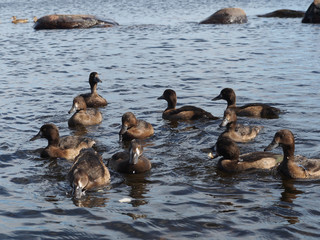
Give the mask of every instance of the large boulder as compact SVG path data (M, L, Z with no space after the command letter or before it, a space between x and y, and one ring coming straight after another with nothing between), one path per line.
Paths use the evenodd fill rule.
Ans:
M232 24L237 23L239 24L248 22L247 21L247 17L245 11L240 8L225 8L216 12L210 16L206 19L200 22L200 24Z
M40 18L36 21L34 25L34 29L38 30L43 29L67 29L80 28L103 27L111 27L119 24L111 20L103 20L99 19L92 15L58 15L54 14L56 15L50 15L44 16Z
M303 20L302 18L302 23L320 23L320 0L314 0L314 1L309 7L305 14Z
M259 17L273 18L271 17L279 18L302 18L304 16L305 12L301 11L292 10L286 9L281 9L266 14L260 15L256 15Z

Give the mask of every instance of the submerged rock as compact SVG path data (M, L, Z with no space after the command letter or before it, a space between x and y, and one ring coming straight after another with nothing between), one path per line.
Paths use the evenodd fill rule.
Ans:
M314 0L314 1L309 7L305 14L303 20L302 18L302 23L320 23L320 0Z
M261 15L257 15L258 17L262 17L273 18L271 17L280 18L302 18L304 16L305 12L301 11L292 10L288 9L281 9L265 14Z
M111 20L103 20L99 19L92 15L58 15L54 14L56 15L50 15L44 16L38 19L35 23L33 27L37 30L44 29L67 29L80 28L103 27L111 27L119 24Z
M246 23L247 21L247 17L245 11L240 8L225 8L216 12L210 16L206 19L200 22L200 24L231 24L238 23L236 24Z

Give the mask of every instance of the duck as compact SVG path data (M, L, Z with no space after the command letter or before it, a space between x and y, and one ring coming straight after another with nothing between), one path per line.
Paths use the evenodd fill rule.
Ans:
M236 142L231 139L227 137L220 137L214 147L216 153L215 157L211 152L209 155L212 159L221 156L223 157L219 159L217 167L223 171L232 173L241 172L252 169L259 170L259 169L270 170L277 166L282 159L282 155L277 154L269 152L253 152L240 155L240 150Z
M295 141L293 133L287 129L281 129L275 133L274 137L272 141L265 149L265 151L270 151L278 147L282 147L283 153L283 162L279 165L278 170L281 173L290 178L297 179L320 178L320 159L309 159L303 156L294 156L295 146Z
M108 162L108 167L118 172L123 173L132 174L136 174L143 173L150 170L151 168L151 164L150 160L142 155L143 151L143 147L140 145L136 139L135 139L130 142L129 150L127 151L115 153Z
M43 149L40 155L43 158L63 158L69 160L74 160L77 155L79 154L81 149L86 148L90 148L95 145L95 141L91 139L86 137L74 136L67 136L59 137L59 129L55 124L49 123L41 126L40 131L35 136L30 139L31 142L37 139L44 138L48 140L48 144L46 148Z
M212 114L200 108L193 106L185 106L178 108L176 108L177 100L177 96L175 91L171 89L166 89L163 93L163 95L157 98L159 99L157 100L162 99L166 100L168 104L166 109L165 110L162 115L162 118L166 120L177 121L182 120L189 120L206 119L215 120L219 118L212 115Z
M68 121L68 126L70 127L83 126L96 125L101 123L103 118L101 112L98 110L93 108L87 109L87 106L85 101L83 97L82 96L78 96L74 98L72 107L71 108L68 113L70 114L71 113L75 111L75 112L72 116Z
M243 106L239 107L236 106L236 95L233 89L231 88L224 88L217 97L213 98L212 101L223 99L227 101L227 108L231 108L235 110L237 116L254 117L259 118L263 118L272 119L279 118L280 110L280 109L273 107L270 106L266 104L256 103L247 104Z
M68 179L73 190L73 194L76 199L80 199L83 195L84 196L86 191L91 190L107 185L110 181L110 174L108 169L103 162L102 158L94 149L90 148L86 148L81 150L79 155L76 157L75 161L69 171L67 175L67 179Z
M16 16L14 16L10 19L12 19L12 23L16 24L19 23L27 23L28 21L28 19L17 19Z
M220 125L220 127L225 127L226 125L226 129L220 136L228 137L234 141L244 143L252 140L256 137L263 127L264 126L247 126L239 124L237 124L237 116L233 108L229 108L224 111L224 115L223 120Z
M144 139L150 137L154 134L154 130L152 125L144 120L138 119L136 117L132 112L127 112L122 115L122 123L121 128L119 132L119 136L120 140L126 141L130 141L133 139Z
M81 95L84 99L88 107L92 108L103 107L107 105L107 101L97 93L97 84L100 82L102 82L100 78L99 79L99 74L96 72L91 72L89 76L89 82L91 90L91 93L81 94L80 97Z

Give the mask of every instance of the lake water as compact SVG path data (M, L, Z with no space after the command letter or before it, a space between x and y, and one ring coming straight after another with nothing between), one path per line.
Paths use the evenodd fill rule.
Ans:
M259 18L255 16L284 8L305 11L313 1L269 1L265 2L248 0L230 1L211 0L189 1L174 0L150 1L80 1L0 0L1 19L0 60L0 107L0 239L230 239L234 238L257 239L311 239L320 237L320 212L318 202L320 195L320 181L287 180L268 172L249 172L238 174L226 174L216 169L217 160L210 160L203 150L213 145L221 132L220 121L200 121L171 124L161 118L162 112L166 107L166 102L157 99L167 87L177 91L178 105L195 105L221 117L226 106L224 101L211 101L224 87L232 87L236 92L238 105L253 102L265 102L282 109L284 113L276 120L239 118L238 122L255 125L264 125L264 129L254 141L240 145L241 152L260 151L270 143L276 131L283 128L289 128L296 136L296 153L310 157L320 158L319 128L320 96L319 43L320 25L303 25L300 19ZM151 171L143 175L125 176L111 171L111 184L99 191L89 193L81 201L72 199L66 176L71 164L65 160L40 159L40 149L46 146L46 140L29 141L44 123L54 123L60 128L60 135L84 135L96 139L98 151L105 161L115 153L123 150L118 137L122 114L131 110L136 116L153 124L156 134L145 142L145 154L154 165ZM101 109L104 119L100 125L89 127L84 131L68 129L67 120L73 97L81 93L89 92L88 76L91 71L99 71L101 80L97 91L110 102L106 108ZM10 20L11 16L30 19L54 13L71 14L92 14L119 22L119 27L100 29L33 31L32 23L13 25ZM240 25L198 25L197 23L223 7L241 7L247 14L249 23ZM118 202L124 198L132 198L130 203Z

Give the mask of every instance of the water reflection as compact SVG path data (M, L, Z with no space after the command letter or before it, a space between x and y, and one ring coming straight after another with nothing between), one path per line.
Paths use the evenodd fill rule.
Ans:
M129 195L132 199L131 203L133 207L137 207L143 205L148 204L148 202L145 197L145 196L149 190L147 187L148 186L148 182L146 179L148 173L143 173L145 174L128 174L124 175L125 184L126 184L131 187Z
M143 214L139 214L129 213L124 214L130 217L134 220L136 220L142 218L147 218L147 215Z
M85 196L80 199L72 198L72 200L75 206L82 207L92 208L95 207L106 207L109 200L109 198L101 196L95 196L99 193L93 193L87 192ZM101 190L102 192L104 191L102 190Z
M300 222L299 219L300 214L299 213L295 211L295 204L293 204L295 199L297 199L299 195L305 193L302 191L297 189L293 184L297 181L283 176L282 179L282 186L284 191L281 193L281 197L280 198L281 202L279 205L280 209L277 211L276 215L281 217L285 219L291 224L295 224Z
M189 239L200 236L211 240L213 235L216 239L245 238L302 238L319 237L319 213L316 200L319 196L319 183L305 183L253 173L231 174L220 171L216 168L217 160L208 160L200 149L213 145L223 129L218 128L219 121L170 122L160 118L165 106L156 100L160 89L173 88L181 93L181 105L200 105L216 116L222 116L226 103L211 103L212 95L226 87L236 88L242 104L259 99L278 106L286 112L278 119L270 120L242 119L247 124L257 124L265 126L265 130L256 140L242 146L243 152L260 150L279 128L290 128L298 135L297 148L310 156L319 151L317 126L319 107L319 71L315 71L320 48L314 48L314 34L319 35L315 26L301 25L300 21L285 19L258 19L254 14L266 12L280 5L278 1L271 1L263 5L242 0L238 2L252 17L249 24L234 26L200 26L194 22L208 15L208 1L165 1L161 4L143 0L125 6L119 1L95 1L88 5L84 0L75 5L73 1L62 1L61 10L72 11L84 10L104 16L113 13L122 26L106 30L94 29L74 31L44 31L34 32L31 25L15 26L1 19L2 32L0 61L3 71L2 83L0 92L2 101L0 146L1 204L3 211L1 215L0 238L46 238L50 235L59 238L100 239L137 238L157 239L164 237L171 239ZM144 175L116 175L111 172L111 185L96 191L89 192L82 200L76 200L65 193L72 190L65 177L72 164L62 159L52 160L40 158L40 153L47 142L30 143L26 141L43 122L57 123L61 128L63 135L88 135L97 142L97 151L105 157L128 148L118 141L122 113L132 111L154 123L155 135L146 141L145 156L151 158L152 170ZM94 68L107 78L101 93L111 104L102 110L104 119L100 125L73 129L68 128L67 121L71 116L67 114L73 98L78 93L87 92L87 80L76 80L89 73ZM32 8L23 1L6 1L4 14L19 11L30 16L45 9L56 9L50 1L33 1ZM305 10L309 4L302 1L293 1L291 7ZM226 1L210 1L218 8L225 5ZM131 198L131 203L118 203L121 198ZM280 81L282 88L276 87ZM21 208L31 210L27 213ZM311 141L316 144L304 144ZM141 11L145 13L141 19Z
M299 190L294 186L295 180L293 179L283 178L282 181L282 186L284 190L281 194L281 196L280 200L289 203L293 203L293 200L297 198L298 196L299 195L304 193L303 191Z

